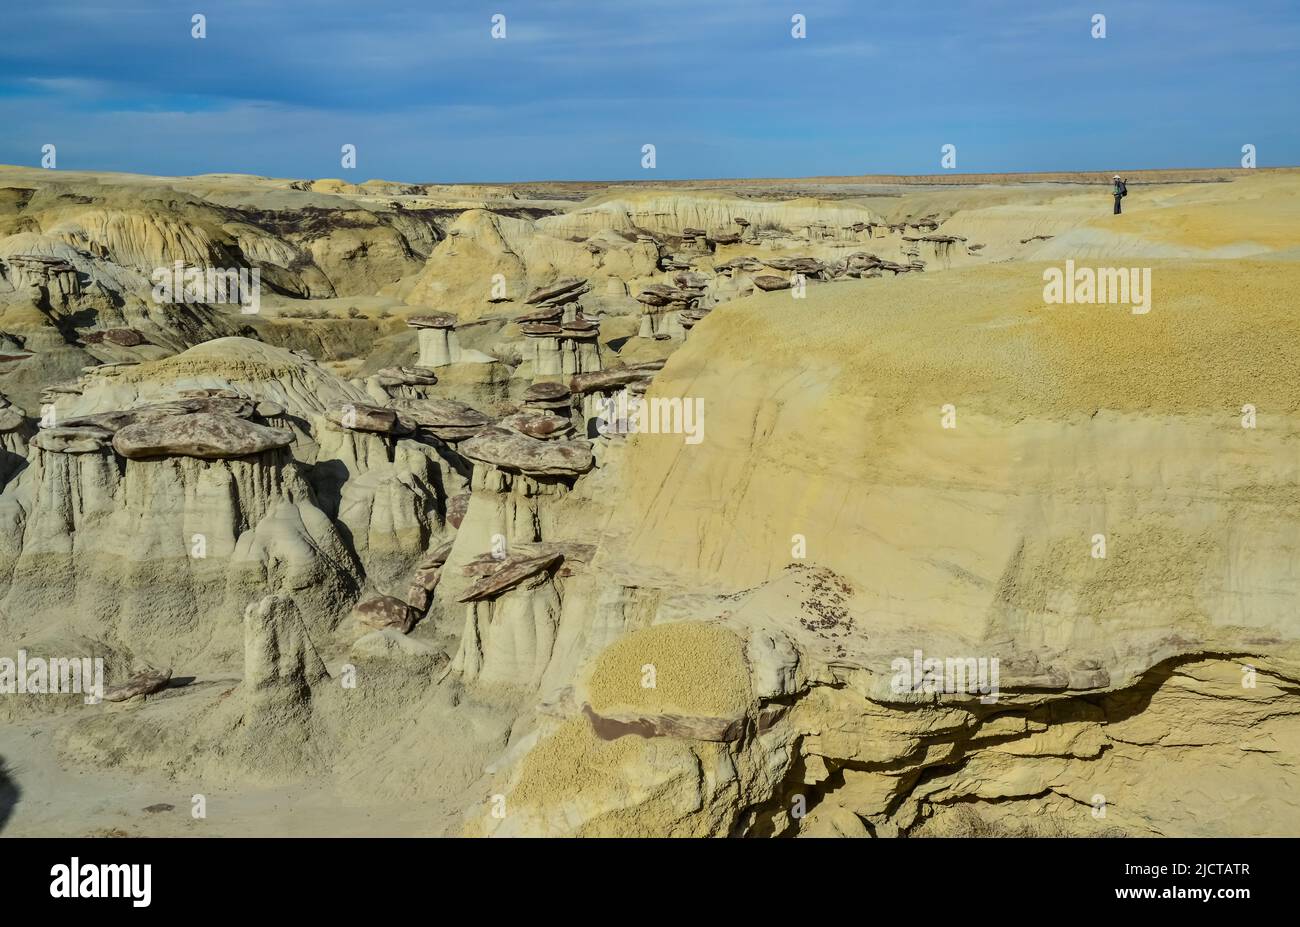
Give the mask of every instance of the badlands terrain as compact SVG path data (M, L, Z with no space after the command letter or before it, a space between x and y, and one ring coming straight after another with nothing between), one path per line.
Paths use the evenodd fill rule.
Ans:
M7 835L618 835L623 836L1300 835L1300 170L1165 171L1130 174L1124 215L1113 216L1105 174L843 178L654 184L437 185L216 175L176 178L0 169L0 657L102 658L106 698L15 691L0 696L0 833ZM1044 271L1067 266L1149 270L1148 306L1044 301ZM897 684L914 659L997 661L995 691ZM209 269L256 274L255 301L158 283Z

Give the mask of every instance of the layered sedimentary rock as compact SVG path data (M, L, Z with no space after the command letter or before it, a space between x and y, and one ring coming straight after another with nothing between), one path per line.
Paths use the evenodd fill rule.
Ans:
M468 615L459 650L451 666L469 682L478 681L508 685L537 686L548 663L560 617L561 599L554 581L554 568L563 557L558 554L516 554L495 562L489 555L485 573L459 599L468 605Z
M4 578L3 607L7 633L77 634L105 640L165 665L202 655L219 663L234 654L238 630L232 619L258 590L280 589L297 601L321 634L331 631L357 583L351 552L321 508L299 465L283 449L215 459L165 453L135 460L120 456L105 435L95 447L77 445L54 451L35 447L24 472L0 494L0 517L5 527L0 573Z
M315 421L318 446L311 476L323 503L345 528L371 582L386 590L409 571L431 540L445 533L447 499L467 488L468 481L459 468L465 465L446 448L413 438L414 425L392 410L347 406Z
M1299 591L1282 577L1295 575L1296 511L1276 498L1296 477L1292 432L1299 402L1271 351L1243 365L1234 347L1261 321L1284 328L1288 270L1274 267L1252 310L1225 308L1209 325L1197 307L1206 293L1227 293L1235 268L1157 268L1164 278L1162 316L1149 319L1115 307L1059 307L1043 319L1037 269L1016 269L911 288L908 302L877 313L850 355L840 348L859 308L849 296L812 301L795 317L779 293L719 310L746 314L749 326L717 327L673 356L649 395L702 395L710 418L709 441L695 448L673 435L636 434L627 447L624 514L634 526L603 549L603 568L626 585L667 585L651 627L668 642L634 647L635 633L586 660L591 679L611 678L627 695L603 707L590 682L549 698L554 708L536 745L495 780L520 816L474 819L483 832L890 835L904 833L1211 833L1224 826L1219 810L1203 819L1196 796L1223 788L1225 762L1242 793L1269 796L1230 813L1249 815L1251 832L1284 833L1299 819L1287 787L1300 746L1296 708L1283 693L1300 665L1300 633L1289 605ZM642 691L638 671L648 666L700 693L714 693L720 665L740 673L722 704L660 704L658 690ZM1146 324L1202 373L1194 387L1151 354L1152 340L1124 332ZM1278 417L1267 433L1220 405L1224 394L1248 394ZM1187 788L1175 796L1154 787L1155 770L1177 767ZM737 375L755 348L755 330L767 331L765 369ZM690 635L709 635L745 659L696 648ZM621 645L632 649L616 673L605 666ZM1224 759L1204 766L1190 757L1201 751ZM809 371L836 371L814 388ZM925 316L929 338L911 322Z
M289 446L294 440L293 434L257 424L236 416L222 413L174 414L129 425L116 431L113 437L113 447L118 454L130 459L175 456L184 456L205 459L224 459L245 457Z
M28 444L35 431L34 423L24 414L23 410L9 401L7 397L0 395L0 487L15 476L26 464L28 453Z
M527 378L542 378L594 372L603 368L599 342L599 324L581 317L571 321L559 322L521 322L518 327L525 340L522 362L515 375Z
M653 378L663 366L662 360L612 368L596 373L573 376L569 382L572 393L578 400L585 435L592 438L601 435L624 435L628 433L626 418L630 401L635 401L643 397Z
M1296 181L1265 170L1226 182L1137 186L1121 226L1083 185L954 183L944 188L755 181L736 191L571 185L507 188L217 177L158 180L0 170L0 513L0 652L103 655L108 705L67 698L4 699L4 751L29 795L8 827L45 833L61 797L25 769L95 765L81 805L98 808L117 774L224 796L230 810L203 825L230 834L260 822L260 785L338 805L339 832L608 835L1295 834L1299 825L1297 510L1294 271ZM1151 267L1148 306L1044 300L1043 275L1067 260ZM154 299L151 262L260 271L263 307ZM122 825L116 805L75 826Z
M418 367L437 368L460 363L490 363L495 359L481 352L462 348L456 333L456 316L444 313L414 315L408 318L408 326L417 329L420 349Z
M444 398L398 401L397 410L401 416L429 435L445 442L458 442L473 436L492 423L491 417L464 403Z
M517 545L557 540L563 537L561 512L576 481L593 468L595 461L590 442L572 436L566 419L546 413L534 413L498 422L459 444L456 451L473 465L470 500L440 582L440 595L459 596L470 583L464 571L468 564L484 555L504 556ZM544 428L520 429L543 418L550 424Z

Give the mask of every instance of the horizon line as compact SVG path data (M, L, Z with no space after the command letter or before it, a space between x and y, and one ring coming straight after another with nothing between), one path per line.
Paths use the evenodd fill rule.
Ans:
M1189 167L1070 169L1023 171L953 171L921 174L894 173L745 177L693 177L658 180L648 179L568 179L417 181L372 177L359 181L350 181L339 175L302 176L262 174L240 171L212 171L188 174L161 174L138 171L44 168L38 165L0 164L0 170L47 171L53 174L123 175L127 177L189 179L208 177L245 177L251 179L318 182L337 181L357 186L372 183L402 184L414 186L460 186L581 185L641 185L709 183L751 184L774 182L833 183L931 183L942 185L964 178L971 182L980 182L975 178L1042 178L1097 174L1108 180L1115 173L1127 178L1148 174L1188 174L1225 173L1234 176L1248 176L1253 173L1299 171L1300 165L1244 167ZM1041 179L1035 182L1077 183L1081 181Z

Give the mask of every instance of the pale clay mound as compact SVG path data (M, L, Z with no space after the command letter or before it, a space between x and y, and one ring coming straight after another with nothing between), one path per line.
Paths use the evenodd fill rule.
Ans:
M146 693L88 706L80 695L0 695L0 826L6 834L916 835L1300 834L1300 490L1300 329L1292 296L1300 286L1300 173L1287 171L1136 174L1122 217L1111 216L1105 177L837 178L649 185L445 185L217 176L171 178L0 169L0 656L103 657L108 684ZM1065 263L1151 269L1151 307L1043 303L1043 271ZM151 274L174 263L260 272L261 308L153 299ZM698 442L682 434L601 434L596 416L621 393L703 403ZM897 685L895 662L997 659L996 697ZM186 813L196 793L209 801L204 820Z

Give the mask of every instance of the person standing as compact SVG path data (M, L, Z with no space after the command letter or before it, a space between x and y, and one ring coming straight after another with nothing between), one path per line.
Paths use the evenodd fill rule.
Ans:
M1126 184L1122 177L1118 174L1113 176L1113 187L1114 209L1113 213L1117 215L1121 214L1121 198L1127 195L1127 189Z

